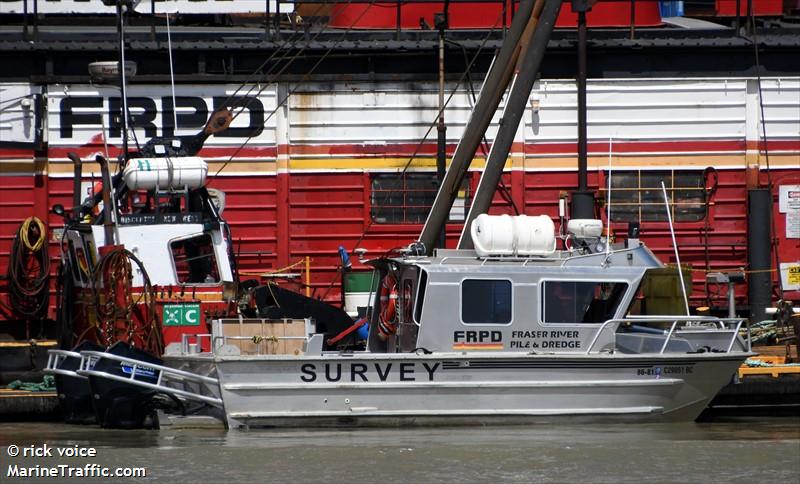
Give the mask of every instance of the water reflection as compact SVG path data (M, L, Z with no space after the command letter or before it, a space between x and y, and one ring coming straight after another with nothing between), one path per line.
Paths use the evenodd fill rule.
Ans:
M94 446L98 451L97 460L77 459L70 463L97 462L107 466L145 466L149 477L135 482L336 482L480 481L529 482L734 482L773 481L800 482L800 418L780 418L707 423L586 425L544 424L516 427L434 428L430 429L286 430L227 431L214 429L142 431L121 431L57 424L4 424L0 429L0 441L4 482L7 463L53 465L58 458L14 460L4 453L8 445Z

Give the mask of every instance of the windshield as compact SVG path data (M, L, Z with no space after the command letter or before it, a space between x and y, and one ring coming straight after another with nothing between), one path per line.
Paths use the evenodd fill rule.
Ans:
M614 317L618 306L627 290L629 284L622 282L572 281L545 281L542 285L543 299L543 323L563 323L567 324L582 323L600 324Z

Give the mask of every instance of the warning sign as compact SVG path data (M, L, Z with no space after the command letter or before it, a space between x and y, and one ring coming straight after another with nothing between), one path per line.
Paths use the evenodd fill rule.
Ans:
M191 303L189 304L167 304L163 305L162 320L164 326L196 326L200 325L201 316L199 303Z
M786 236L787 239L800 239L800 185L781 185L779 191L779 211L785 214Z
M788 269L788 275L787 279L789 284L794 285L800 284L800 266L790 266Z
M794 263L781 263L780 265L783 290L786 291L800 290L800 262L796 262Z

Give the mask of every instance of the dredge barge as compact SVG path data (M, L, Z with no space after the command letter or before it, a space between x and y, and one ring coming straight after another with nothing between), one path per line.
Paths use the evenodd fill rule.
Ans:
M477 73L488 68L489 49L480 54L476 33L450 32L453 42L462 42L442 66L447 88L457 95L444 110L450 125L437 144L418 141L426 136L421 117L434 118L438 93L427 70L438 42L435 31L342 33L353 42L342 48L336 31L317 36L303 50L318 57L323 68L307 77L295 67L262 78L255 89L242 94L234 83L253 71L254 52L277 52L286 45L272 29L233 29L222 50L202 28L177 30L176 46L192 58L177 69L176 98L153 60L157 51L166 56L167 39L160 28L130 28L129 54L144 67L140 85L129 86L130 127L120 127L121 98L115 88L96 84L83 73L83 61L70 46L72 36L46 26L28 41L27 23L23 39L4 29L4 55L11 59L37 58L30 75L18 76L24 62L10 62L2 80L4 106L0 118L13 128L0 137L4 193L10 194L8 225L33 207L48 226L61 226L64 217L46 212L53 203L69 204L70 185L69 177L90 186L99 178L93 160L98 151L117 155L122 133L134 132L142 139L162 136L161 151L134 159L184 156L170 151L177 137L206 126L209 114L226 105L239 113L231 128L198 150L227 199L226 221L217 220L215 205L196 212L198 198L179 194L184 187L169 186L162 215L185 214L195 236L213 232L216 274L200 267L209 254L166 244L176 234L155 226L175 222L174 218L155 220L147 210L121 212L119 233L144 240L162 255L144 263L171 273L162 283L150 322L171 323L151 333L176 343L186 334L214 334L213 338L234 337L212 329L214 319L238 315L237 272L258 274L313 258L315 273L308 290L332 301L347 298L337 246L362 246L377 254L413 241L436 194L434 164L452 155L475 101L467 84L455 87L461 57L475 52ZM644 241L660 260L675 261L666 218L671 212L682 261L693 268L687 290L692 311L708 306L713 314L751 315L754 322L763 319L766 305L796 296L798 257L791 200L797 186L797 74L784 62L798 46L784 27L762 36L762 65L741 61L752 53L751 39L729 29L664 31L649 5L647 28L623 33L600 31L589 41L590 63L586 102L580 104L581 82L572 83L572 33L561 32L547 41L553 63L514 106L522 106L521 128L505 138L511 149L493 157L507 166L488 168L502 189L477 214L517 209L521 213L544 213L557 223L559 244L566 244L568 216L561 216L560 205L591 207L576 219L603 219L601 226L622 241L631 221L641 225L628 239ZM44 310L34 318L5 310L0 317L20 343L13 360L44 367L44 348L54 345L56 322L65 323L64 314L54 312L56 297L44 290ZM456 198L439 229L445 246L454 247L480 190L479 175L492 156L472 153L475 164L446 189ZM62 239L79 240L73 274L86 303L94 285L82 271L81 256L89 270L101 258L97 247L107 240L97 213L92 226ZM644 282L648 311L670 315L679 299ZM80 49L95 61L117 48L104 32L92 32L93 42ZM107 313L114 339L131 339L145 347L141 333L128 334L122 317ZM486 138L494 143L506 117L492 114ZM588 112L588 136L574 137L576 113ZM88 170L77 176L69 170L67 153L76 153ZM581 341L541 342L553 351L576 350ZM436 237L425 236L424 251L433 265L445 252L432 253ZM730 275L746 273L745 281L726 286L710 274ZM666 181L670 208L665 211L655 189L659 180ZM292 334L295 342L311 338L319 329L312 325ZM633 45L664 62L642 64ZM191 347L206 352L223 348L206 339ZM558 259L572 257L576 248L560 245ZM50 256L58 253L60 231L50 240ZM575 185L574 155L585 160ZM506 37L489 35L488 45L498 48ZM532 349L533 341L514 342L514 350ZM772 235L765 237L761 222L769 215ZM705 47L686 56L686 41ZM518 329L532 339L544 329ZM614 212L599 209L603 198L615 206ZM249 335L272 343L273 333ZM725 321L706 320L725 330L732 330ZM374 48L376 38L397 49ZM691 320L672 319L678 331ZM326 50L347 54L332 61ZM414 251L390 257L398 263ZM485 351L502 351L489 340ZM73 353L74 369L79 369L80 358ZM395 61L401 51L409 64ZM373 280L388 281L381 270Z

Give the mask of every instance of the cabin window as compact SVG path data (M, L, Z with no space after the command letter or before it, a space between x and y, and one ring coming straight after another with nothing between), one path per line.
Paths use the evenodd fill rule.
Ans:
M220 282L220 278L214 248L210 234L203 234L198 236L171 242L170 247L177 276L177 280L179 284L212 283Z
M616 222L668 222L661 184L663 179L670 202L670 208L673 222L695 222L703 220L706 215L706 200L705 176L703 171L666 170L650 171L631 170L619 171L611 171L611 221ZM607 201L607 195L603 194L602 199Z
M435 172L416 172L414 173L377 173L372 175L371 184L371 218L375 223L392 224L414 224L423 223L426 219L437 194L439 183ZM469 175L466 175L450 213L450 221L464 221L470 205Z
M464 280L461 285L461 316L464 324L509 324L512 319L512 283L507 280Z
M579 323L602 323L609 319L613 318L618 306L626 292L628 284L620 282L570 281L547 281L542 284L543 298L543 322L572 324Z

